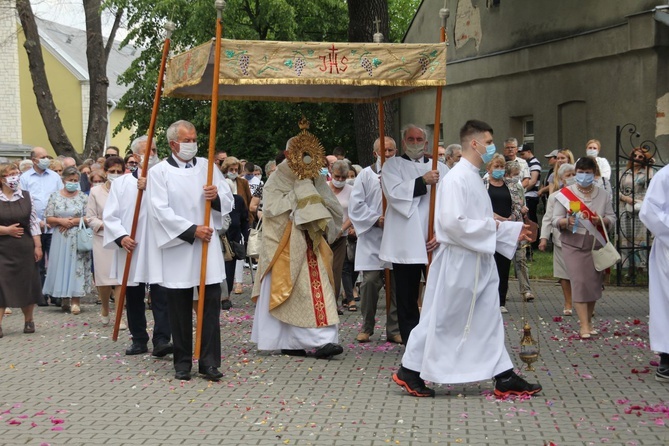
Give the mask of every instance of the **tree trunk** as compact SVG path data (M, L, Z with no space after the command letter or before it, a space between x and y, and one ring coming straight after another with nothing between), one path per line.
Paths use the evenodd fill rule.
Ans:
M107 113L107 92L109 84L109 80L106 74L107 56L102 34L101 19L101 0L83 0L86 21L87 43L87 58L90 88L90 99L88 125L84 150L87 157L99 155L103 152L105 140L109 123ZM110 45L113 44L113 34L110 38Z
M40 40L34 14L29 0L17 0L16 6L24 33L25 37L24 47L27 53L34 92L38 108L50 142L57 155L71 156L78 160L79 158L65 131L51 92L45 69Z
M376 29L375 20L380 20L379 30L387 40L389 33L389 21L387 0L348 0L349 25L348 34L349 42L372 42ZM360 164L365 167L373 162L372 152L373 142L379 137L378 104L360 104L354 106L354 121L357 153ZM391 102L387 101L384 103L385 119L385 135L392 135L392 130L394 109Z

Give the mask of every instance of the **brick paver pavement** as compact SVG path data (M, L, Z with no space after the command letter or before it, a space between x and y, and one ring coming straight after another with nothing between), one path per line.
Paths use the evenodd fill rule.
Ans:
M602 335L590 341L580 341L575 317L561 317L561 289L550 281L532 284L539 297L526 307L536 337L540 340L542 356L534 372L524 372L531 381L539 380L545 390L539 396L526 400L497 401L491 396L492 382L437 387L436 399L411 398L389 379L399 363L404 347L384 342L380 326L369 345L354 342L360 323L359 312L343 315L339 336L346 352L332 361L259 353L249 341L253 312L248 286L242 296L233 296L234 310L221 313L224 379L217 384L198 378L183 383L174 380L171 358L157 359L148 356L123 356L129 338L125 331L117 343L111 342L111 328L101 327L93 300L84 303L80 316L67 315L55 307L36 309L36 334L22 334L22 315L18 309L3 321L5 337L0 340L0 445L88 445L107 444L148 445L243 444L386 445L431 444L496 445L660 445L669 444L667 397L669 387L653 380L655 355L648 350L647 290L608 287L597 307L595 324ZM507 303L510 313L504 317L507 328L507 344L513 353L516 364L522 308L519 297L511 295Z

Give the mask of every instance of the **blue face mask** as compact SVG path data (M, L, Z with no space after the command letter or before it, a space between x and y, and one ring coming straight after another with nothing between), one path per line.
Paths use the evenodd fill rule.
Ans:
M494 144L494 143L487 146L486 147L486 153L482 155L479 153L485 165L486 164L493 158L493 157L496 152L496 148Z
M65 188L68 192L72 192L80 190L80 184L78 183L69 182L65 183Z
M501 179L504 177L505 171L504 169L493 169L492 173L492 177L495 179Z
M582 187L589 187L594 181L594 173L580 172L575 174L576 182L577 184Z
M328 168L324 167L320 169L320 175L325 176L326 176L330 173L329 172Z

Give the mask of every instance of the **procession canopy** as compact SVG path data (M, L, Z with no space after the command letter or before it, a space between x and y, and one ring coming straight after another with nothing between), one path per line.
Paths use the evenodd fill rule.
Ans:
M446 47L445 43L429 44L349 43L256 41L222 39L219 82L219 99L234 100L257 100L307 102L346 102L361 103L392 99L420 89L446 85ZM170 59L165 82L164 96L198 99L211 99L211 92L215 47L213 40Z

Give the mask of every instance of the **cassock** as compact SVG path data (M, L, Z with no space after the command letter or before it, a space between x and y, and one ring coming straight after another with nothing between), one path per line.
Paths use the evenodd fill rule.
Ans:
M649 301L650 309L649 330L651 350L663 353L669 353L669 291L666 285L669 281L669 202L668 198L669 184L669 166L665 166L653 176L645 196L639 215L640 220L655 237L653 243L649 259Z
M268 180L263 191L263 225L262 242L257 276L252 295L257 300L251 340L262 350L293 349L312 349L331 343L338 343L338 318L335 298L332 268L332 252L328 244L336 239L341 227L343 210L322 175L313 180L299 180L284 160Z
M130 234L138 192L137 180L131 173L120 177L112 182L108 198L104 208L103 217L105 228L103 242L105 248L113 250L113 254L110 278L115 279L120 283L122 282L127 253L115 243L119 238ZM147 229L148 217L147 195L145 191L142 198L135 239L137 247L133 253L131 263L128 280L128 286L136 286L140 283L162 283L162 256L156 245L155 235Z
M202 241L196 237L192 244L179 237L194 225L202 225L205 207L203 188L206 184L207 168L207 158L197 158L193 168L179 168L165 160L151 169L148 179L147 191L150 202L150 222L149 231L155 234L156 243L161 252L162 262L158 264L149 264L150 268L161 268L158 272L151 271L150 274L162 274L162 286L173 289L181 289L199 286L201 265ZM217 186L221 209L217 210L212 205L210 221L206 224L216 230L221 229L223 224L223 216L231 212L234 201L229 186L218 169L214 168L212 185ZM225 278L224 261L219 238L212 236L208 249L206 277L206 285L221 283Z
M424 185L419 178L432 169L432 162L425 157L417 163L405 156L390 158L384 163L381 176L383 191L387 199L388 207L386 212L383 235L380 252L380 259L393 263L414 264L428 264L428 259L425 245L427 240L430 194L432 186ZM440 184L450 170L444 163L437 163L440 176ZM415 197L414 192L417 185L426 189L427 193Z
M498 374L514 368L504 344L504 326L499 308L498 287L499 279L494 258L495 250L510 259L515 253L518 238L523 226L523 222L503 222L497 227L489 197L479 175L479 169L463 157L439 185L435 215L435 235L440 244L434 256L427 282L419 324L412 331L402 361L403 367L420 372L421 379L437 383L461 383L489 379Z
M383 214L382 203L382 193L380 179L380 175L370 166L361 171L361 173L357 176L350 196L348 214L358 237L356 249L355 264L355 271L373 271L392 267L391 263L382 261L379 257L379 252L383 234L383 229L374 225Z

